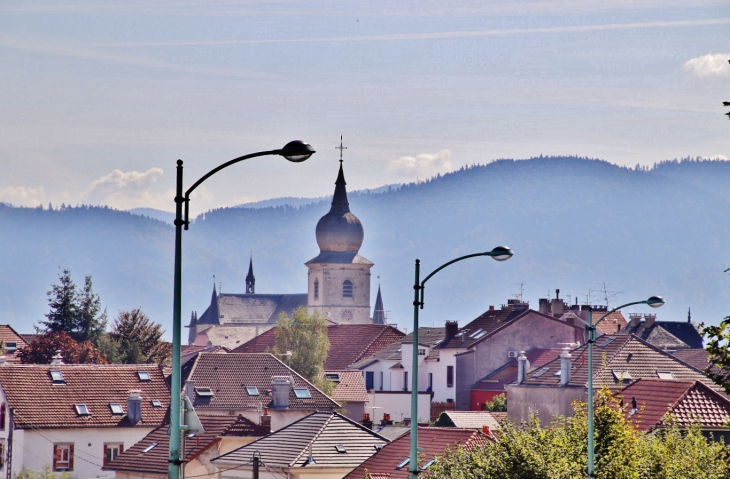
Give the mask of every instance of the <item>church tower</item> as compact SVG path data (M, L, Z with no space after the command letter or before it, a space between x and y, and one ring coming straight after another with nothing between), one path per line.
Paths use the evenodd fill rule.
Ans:
M252 260L251 256L248 273L245 279L246 287L246 294L255 294L255 277L253 273Z
M320 251L319 255L306 263L309 270L307 308L310 313L317 312L324 317L337 323L350 323L365 324L370 323L370 273L373 263L358 254L364 238L364 229L359 219L350 211L342 162L342 150L347 148L340 146L340 166L330 211L320 219L316 227L316 238Z

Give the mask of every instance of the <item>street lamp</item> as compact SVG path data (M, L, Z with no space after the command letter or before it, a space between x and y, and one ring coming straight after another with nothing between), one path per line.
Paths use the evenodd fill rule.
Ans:
M415 259L414 307L413 352L412 356L411 401L411 415L410 456L409 479L416 479L419 472L418 469L417 456L418 448L417 444L418 384L418 357L417 353L418 347L419 309L423 309L424 303L424 290L425 284L430 278L443 269L452 264L470 258L480 256L489 256L498 261L502 262L511 258L515 254L509 247L503 246L499 246L488 252L472 254L460 257L446 263L436 269L432 272L422 281L420 279L420 259Z
M270 155L279 155L292 162L303 162L316 152L310 145L302 141L297 140L288 143L281 149L248 154L231 160L215 168L199 179L183 194L183 160L177 160L176 196L175 200L176 204L175 235L173 331L172 362L170 414L169 467L169 479L180 479L180 467L182 463L180 455L180 432L182 428L180 423L181 407L180 401L181 383L180 359L181 341L181 243L182 226L186 231L189 226L189 202L190 194L202 183L212 175L225 168L241 161L254 157Z
M646 304L653 308L659 308L665 304L664 299L660 296L652 296L647 300L628 303L615 308L607 312L595 323L592 322L592 307L589 306L588 320L587 324L588 334L588 410L588 461L587 470L589 479L595 478L595 469L594 460L595 456L594 445L594 431L593 378L593 347L596 337L596 326L603 320L612 313L628 306L642 304Z

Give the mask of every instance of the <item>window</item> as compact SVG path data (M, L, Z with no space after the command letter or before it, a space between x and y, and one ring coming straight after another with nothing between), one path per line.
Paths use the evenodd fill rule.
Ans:
M6 405L4 402L0 407L0 430L5 430L6 416Z
M428 387L427 391L433 391L433 373L428 373Z
M1 469L4 465L5 461L5 445L4 440L0 440L0 467Z
M346 279L343 283L343 298L352 298L353 296L353 285L351 281Z
M402 469L407 465L408 465L410 461L410 457L404 460L396 466L396 470L398 470Z
M53 471L73 471L74 459L74 444L54 444L53 465Z
M246 387L247 392L249 396L258 396L259 394L257 387Z
M325 373L325 375L326 379L335 383L339 383L341 382L340 377L341 376L337 373Z
M420 348L418 350L418 355L421 356L425 356L426 354L426 349Z
M152 380L148 371L138 371L138 376L140 381L146 381L144 382L150 381Z
M124 413L122 405L118 403L111 403L110 406L111 411L113 415L123 415Z
M208 387L203 387L197 388L197 386L194 390L198 397L213 397L214 395L213 391Z
M5 346L6 351L11 352L17 350L17 342L7 342L6 341Z
M549 367L545 367L541 369L533 375L533 378L538 378L545 374L545 373L549 371Z
M421 469L424 470L428 469L436 460L436 458L434 458L430 460L425 464L423 465Z
M347 452L345 446L341 444L339 444L335 446L337 452L340 453L345 453Z
M373 390L374 388L374 372L372 371L366 371L365 374L365 381L366 389L369 390Z
M119 443L104 443L104 458L103 465L106 466L110 462L120 455L123 451L123 444Z
M296 397L300 399L306 399L311 398L311 394L307 388L294 388L294 392Z
M50 373L52 380L53 384L63 384L65 383L64 378L61 371L59 370L51 370Z
M89 410L85 404L76 404L75 407L78 416L89 416L90 414Z
M152 407L159 408L163 407L162 406L161 401L154 399L150 401L152 402L151 403Z
M381 371L379 373L379 389L382 391L384 388L384 373L385 372Z
M619 382L629 382L633 379L632 378L630 374L629 371L615 370L612 371L613 374L615 379Z
M668 371L656 371L657 376L659 379L674 380L672 372Z
M408 391L408 372L406 371L404 371L404 380L403 391Z
M446 382L447 387L454 387L454 366L447 366L446 375Z
M318 278L315 278L314 282L313 291L313 296L315 300L318 300L319 298L319 282Z
M607 339L597 346L600 348L604 348L605 347L616 339L615 337L612 337Z
M149 452L157 446L159 444L156 442L154 442L143 450L142 453L143 454Z

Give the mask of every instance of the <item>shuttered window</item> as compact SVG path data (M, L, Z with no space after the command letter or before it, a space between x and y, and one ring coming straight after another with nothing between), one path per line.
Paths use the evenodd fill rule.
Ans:
M104 466L106 466L123 452L123 444L119 443L104 443Z

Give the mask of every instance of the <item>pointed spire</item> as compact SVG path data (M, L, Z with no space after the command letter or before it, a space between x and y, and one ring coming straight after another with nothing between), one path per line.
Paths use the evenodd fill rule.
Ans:
M210 305L208 309L208 324L220 324L220 316L217 299L218 296L216 291L215 282L213 284L213 290Z
M190 345L194 344L195 340L197 336L197 312L193 311L191 314L191 318L190 323L187 327L189 328L188 344Z
M255 277L253 273L252 258L251 254L248 273L245 279L246 285L246 294L255 294Z
M691 320L691 308L688 308L688 323L692 324L690 323L692 322Z
M386 324L385 317L385 313L382 298L380 284L378 287L378 291L375 304L373 316L373 324Z
M334 192L331 211L336 211L343 214L350 211L346 188L346 183L343 170L343 165L341 160L337 178L335 183L336 187Z

